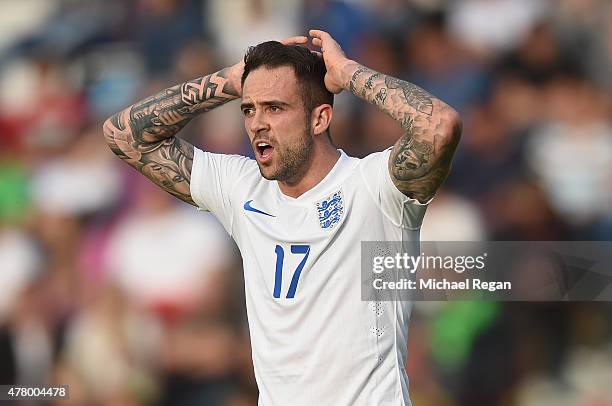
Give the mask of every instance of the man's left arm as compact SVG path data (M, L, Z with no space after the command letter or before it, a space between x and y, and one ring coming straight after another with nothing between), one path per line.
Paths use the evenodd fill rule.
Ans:
M335 93L346 90L374 105L397 121L405 132L395 144L389 158L389 172L396 187L405 195L424 203L433 197L437 189L446 178L449 172L453 155L461 136L462 126L458 113L451 107L414 84L377 72L346 58L339 46L328 33L312 29L313 43L322 48L322 54L328 70L325 81L329 90Z

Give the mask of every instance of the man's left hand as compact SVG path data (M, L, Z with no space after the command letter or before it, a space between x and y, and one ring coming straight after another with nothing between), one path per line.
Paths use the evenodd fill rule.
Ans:
M345 57L345 55L339 44L333 38L330 34L324 31L314 29L309 31L309 34L312 38L313 45L321 49L321 53L327 69L326 75L324 79L326 88L331 92L335 94L340 93L344 88L348 81L344 79L343 69L346 65L354 62Z

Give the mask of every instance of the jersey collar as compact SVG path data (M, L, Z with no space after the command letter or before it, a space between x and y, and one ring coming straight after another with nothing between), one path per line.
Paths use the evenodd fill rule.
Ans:
M338 149L340 156L332 168L324 178L317 184L315 186L296 198L291 197L283 194L278 184L278 181L274 181L277 190L281 200L288 202L309 202L318 196L335 181L337 176L341 173L342 169L346 166L350 159L342 149Z

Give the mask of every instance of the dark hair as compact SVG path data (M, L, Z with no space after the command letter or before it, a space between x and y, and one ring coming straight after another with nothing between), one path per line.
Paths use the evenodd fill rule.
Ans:
M245 80L251 71L263 66L269 69L284 66L291 66L295 72L303 98L305 110L309 113L316 107L322 104L329 104L333 106L334 95L326 89L324 82L324 77L326 73L326 68L323 60L308 49L302 46L292 45L285 45L276 41L268 41L249 48L244 57L245 66L240 85L244 85Z

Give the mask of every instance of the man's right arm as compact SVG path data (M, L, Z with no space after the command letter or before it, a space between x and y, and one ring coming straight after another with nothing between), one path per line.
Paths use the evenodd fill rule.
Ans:
M208 111L240 96L240 80L241 68L239 64L209 75L166 89L119 112L105 121L103 128L106 142L114 153L166 191L186 202L195 205L190 192L190 183L194 152L194 146L175 136L192 118L201 113Z

